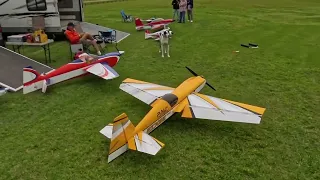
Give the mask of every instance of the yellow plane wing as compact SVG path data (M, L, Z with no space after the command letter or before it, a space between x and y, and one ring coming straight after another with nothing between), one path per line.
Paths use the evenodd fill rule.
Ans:
M121 83L119 88L124 91L128 93L147 104L151 106L152 106L152 103L162 96L168 93L170 93L175 89L173 88L156 84L137 80L128 78Z
M247 123L260 124L261 118L264 113L266 109L259 107L246 104L218 98L197 93L191 93L185 100L181 102L180 107L177 108L176 112L182 111L182 117L189 118L195 118L213 120L227 121Z

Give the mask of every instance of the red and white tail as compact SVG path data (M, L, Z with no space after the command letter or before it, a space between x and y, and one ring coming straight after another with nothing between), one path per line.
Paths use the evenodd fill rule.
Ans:
M27 84L37 79L40 75L39 73L30 66L23 69L23 84Z
M35 91L39 89L42 89L42 92L45 92L47 87L47 83L46 80L42 80L40 79L41 75L35 70L30 66L23 69L23 94L26 94Z
M136 28L138 26L143 26L143 24L140 18L136 18L135 21Z
M151 38L151 35L149 34L151 34L149 30L146 30L145 33L145 39L147 39Z

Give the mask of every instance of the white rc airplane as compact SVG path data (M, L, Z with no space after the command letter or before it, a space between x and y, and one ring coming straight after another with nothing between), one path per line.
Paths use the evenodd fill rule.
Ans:
M152 38L158 41L159 39L160 41L160 34L166 31L169 33L169 37L171 37L173 33L172 30L171 32L169 27L165 28L165 29L152 33L148 30L145 31L145 39L148 39Z

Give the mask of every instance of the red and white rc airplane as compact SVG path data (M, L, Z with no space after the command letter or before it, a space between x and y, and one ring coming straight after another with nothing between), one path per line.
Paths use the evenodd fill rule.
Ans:
M136 30L140 30L153 29L160 29L164 28L169 24L175 21L174 19L167 19L155 21L148 22L150 23L143 24L140 18L136 18L135 20Z
M94 74L102 78L107 80L119 77L119 75L112 67L116 65L124 51L120 51L118 52L114 52L110 53L100 56L89 55L85 53L83 55L80 55L80 58L58 68L53 70L46 73L40 74L30 66L23 69L23 94L25 94L41 89L44 94L46 92L47 86L51 85L67 80L85 75L89 73Z

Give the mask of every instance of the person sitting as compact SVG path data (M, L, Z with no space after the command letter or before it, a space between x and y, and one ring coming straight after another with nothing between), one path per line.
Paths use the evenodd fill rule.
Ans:
M80 42L80 43L88 45L93 45L96 50L99 56L100 54L101 56L101 52L97 43L97 40L94 39L91 34L87 33L78 33L75 29L75 25L71 22L69 23L68 23L66 32L65 33L71 44L75 44Z

